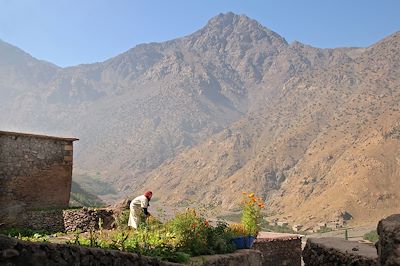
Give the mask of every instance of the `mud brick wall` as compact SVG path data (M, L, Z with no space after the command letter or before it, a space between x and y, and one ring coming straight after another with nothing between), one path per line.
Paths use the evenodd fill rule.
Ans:
M333 265L348 265L369 266L378 265L378 256L375 247L370 245L346 240L339 238L309 238L303 250L303 261L306 266Z
M261 252L262 256L262 265L288 265L292 266L301 265L301 238L297 236L296 237L290 236L285 237L284 234L276 234L272 237L268 236L269 235L264 236L260 234L254 243L252 248Z
M379 240L376 245L379 257L380 265L400 265L400 214L396 214L388 217L382 220L378 224L377 231L379 236Z
M17 222L21 218L21 214L26 210L38 208L61 207L67 207L69 202L70 193L72 178L72 163L73 143L74 139L61 138L45 136L0 131L0 224L11 225Z

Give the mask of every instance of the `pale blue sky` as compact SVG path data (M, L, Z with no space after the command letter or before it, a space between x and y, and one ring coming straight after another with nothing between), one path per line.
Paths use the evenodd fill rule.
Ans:
M0 39L20 48L37 58L52 62L60 66L67 66L102 61L119 54L141 43L164 41L187 35L203 27L211 17L230 11L239 14L244 14L258 21L263 25L278 33L289 42L296 40L316 47L369 46L384 37L400 30L400 0L227 0L144 0L140 1L132 0L0 0Z

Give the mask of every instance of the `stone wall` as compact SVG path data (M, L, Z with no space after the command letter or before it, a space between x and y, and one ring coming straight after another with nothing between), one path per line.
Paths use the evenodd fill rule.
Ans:
M114 214L113 210L107 209L99 209L85 208L64 210L59 209L53 210L31 211L27 211L22 214L21 218L16 227L37 230L42 230L48 232L61 232L74 231L78 229L84 232L93 229L99 229L99 220L102 219L102 229L111 229L114 224Z
M56 207L67 207L69 202L70 193L72 178L72 164L73 142L77 139L67 138L62 138L0 131L0 225L6 225L10 226L21 220L21 213L28 209Z
M390 216L385 219L381 220L378 225L377 230L379 236L379 240L376 246L378 251L379 259L381 265L400 265L400 214L397 214Z
M59 209L54 210L32 211L26 211L21 215L21 219L14 226L18 228L30 229L40 231L44 231L53 233L58 232L65 232L64 218L63 214L63 210Z
M96 248L86 248L74 245L43 243L36 243L19 240L0 235L0 265L29 265L33 266L60 265L79 265L83 266L90 265L163 265L180 265L175 263L162 262L155 258L142 256L132 253Z
M93 209L83 208L79 210L63 210L64 225L65 231L74 231L78 229L83 231L87 231L91 229L99 229L99 221L101 218L102 224L102 229L111 229L113 226L115 221L112 210L104 209Z
M152 257L141 256L138 254L105 249L93 248L86 248L74 245L43 243L34 243L19 240L0 235L0 265L30 265L34 266L59 265L79 265L83 266L90 265L158 265L162 266L177 265L188 265L182 264L163 262L156 258ZM209 266L213 265L246 266L261 266L261 255L259 251L251 250L241 250L234 253L218 255L197 257L192 259L191 265L200 265Z
M242 249L243 250L238 250L233 253L202 256L192 258L189 263L189 265L213 266L217 265L224 266L224 265L231 266L258 266L265 265L262 262L262 255L260 251L256 250Z
M299 235L293 234L276 233L268 232L260 232L255 241L253 245L253 249L259 250L262 255L262 265L278 265L285 266L283 265L297 266L301 266L301 256L302 252L301 245L301 238Z
M377 260L378 258L376 250L374 246L353 241L349 241L341 238L309 238L303 250L303 260L306 266L333 265L350 265L369 266L378 265Z
M303 260L306 266L323 265L384 265L389 266L400 265L400 214L395 214L381 220L378 224L377 231L379 236L379 240L375 246L346 240L339 238L309 238L303 250Z

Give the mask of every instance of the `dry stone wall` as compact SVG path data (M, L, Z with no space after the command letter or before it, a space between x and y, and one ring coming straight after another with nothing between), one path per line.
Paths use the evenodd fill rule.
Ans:
M333 265L340 265L369 266L378 265L378 258L376 250L374 246L369 245L338 238L309 238L303 250L303 260L306 266Z
M41 208L58 207L67 207L69 202L72 178L72 171L73 141L77 139L52 137L46 136L0 131L0 225L12 225L16 223L21 219L21 215L25 210Z
M262 265L277 265L300 266L301 264L301 256L302 252L301 245L301 239L300 235L279 233L260 232L256 240L253 245L253 249L259 250L262 255Z
M375 246L337 238L309 238L303 250L303 260L306 266L329 265L378 265L391 266L400 265L400 214L395 214L381 220L378 224L377 231L379 236L379 240Z
M19 240L0 235L0 265L29 265L33 266L60 265L79 265L83 266L90 265L157 265L163 266L184 265L188 265L160 261L158 258L142 256L138 254L98 248L86 248L74 245L43 243L34 243ZM252 250L240 250L234 253L218 255L197 257L192 259L191 265L197 265L210 266L214 265L245 266L261 266L262 264L260 251Z
M34 230L42 230L48 232L63 232L79 230L84 232L93 229L99 229L99 222L101 218L103 229L111 229L114 225L115 218L114 217L114 211L110 209L103 209L81 208L82 209L57 210L27 211L22 214L20 221L16 227L21 228L26 228Z
M141 256L137 254L124 252L113 250L109 250L97 248L86 248L74 245L55 244L45 243L34 243L19 240L0 235L0 265L29 265L33 266L68 265L79 265L83 266L90 265L158 265L162 266L173 265L180 265L161 261L156 258Z
M378 225L377 230L379 236L379 240L376 246L378 251L379 259L381 265L400 265L400 214L397 214L390 216L385 219L381 220Z

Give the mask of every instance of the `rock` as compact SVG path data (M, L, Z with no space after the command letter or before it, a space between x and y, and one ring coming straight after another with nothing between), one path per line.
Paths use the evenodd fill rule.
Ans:
M400 214L396 214L388 217L382 220L378 224L377 231L379 236L379 240L376 245L381 265L400 265Z
M125 210L128 210L130 205L131 200L129 199L125 199L123 200L122 200L111 206L111 209L115 212L121 212Z
M2 258L7 259L14 257L19 256L20 253L17 250L13 249L6 249L2 251L1 256Z

